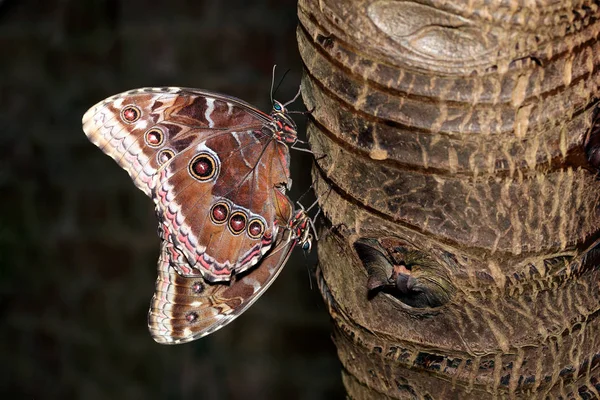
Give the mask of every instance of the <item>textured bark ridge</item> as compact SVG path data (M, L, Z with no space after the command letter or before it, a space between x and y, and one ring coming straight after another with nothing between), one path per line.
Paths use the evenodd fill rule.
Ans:
M327 155L318 158L314 174L323 209L333 228L319 244L320 286L335 323L335 339L349 396L354 399L379 398L600 398L600 249L596 247L600 229L600 183L596 174L600 160L597 105L600 89L599 1L482 1L300 0L298 42L306 70L302 92L308 109L314 108L308 130L313 151Z

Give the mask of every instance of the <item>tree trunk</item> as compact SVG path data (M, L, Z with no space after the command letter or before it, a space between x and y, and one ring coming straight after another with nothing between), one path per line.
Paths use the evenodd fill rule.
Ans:
M426 0L418 2L383 0L299 0L298 43L305 67L302 96L312 113L308 133L317 161L313 173L321 207L332 226L319 242L320 286L335 325L335 339L348 395L354 399L379 398L600 398L600 271L598 257L600 185L595 172L600 162L600 122L596 115L600 76L599 11L598 1L551 1L547 3L523 0L486 1Z

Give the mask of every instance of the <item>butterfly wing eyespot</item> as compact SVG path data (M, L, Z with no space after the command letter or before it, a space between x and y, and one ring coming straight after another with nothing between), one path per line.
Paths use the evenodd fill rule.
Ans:
M158 165L162 165L174 157L175 154L174 154L173 150L169 149L164 149L157 153L157 159Z
M211 154L207 153L200 153L192 158L189 164L189 171L192 176L196 179L200 181L208 181L215 177L217 174L219 163L215 156Z
M191 288L194 294L201 294L204 290L205 289L205 285L203 282L199 281L195 281L192 285Z
M128 105L122 108L121 113L120 113L122 121L128 124L131 124L136 122L140 119L141 115L141 111L140 111L139 107L138 107L134 105Z
M149 146L155 148L161 147L164 143L164 133L159 127L155 127L148 130L144 135L145 143Z
M244 212L240 211L233 212L229 219L229 223L228 225L230 230L234 235L238 235L244 231L247 225L247 218Z
M194 312L190 312L186 315L186 319L189 323L193 323L197 321L198 319L198 313Z
M223 224L227 221L230 213L230 205L225 202L219 202L212 206L210 211L210 215L211 221L218 225Z
M259 239L263 234L265 230L265 224L259 219L252 219L248 225L248 234L250 238L255 239Z

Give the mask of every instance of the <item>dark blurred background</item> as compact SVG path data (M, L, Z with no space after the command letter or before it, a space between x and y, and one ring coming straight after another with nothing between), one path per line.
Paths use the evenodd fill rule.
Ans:
M295 39L296 3L290 0L225 1L147 0L0 0L0 369L0 392L7 398L48 399L332 399L343 398L339 366L330 337L329 318L316 287L308 281L315 262L297 249L278 280L254 306L230 325L202 340L179 346L156 345L146 330L147 309L153 292L159 244L152 201L132 185L126 172L87 140L81 129L81 117L87 108L110 95L141 86L185 86L203 88L237 96L264 110L270 110L269 92L272 65L277 64L279 74L291 69L276 96L285 102L297 92L302 70ZM311 156L292 150L293 200L310 186ZM305 121L297 117L302 135Z

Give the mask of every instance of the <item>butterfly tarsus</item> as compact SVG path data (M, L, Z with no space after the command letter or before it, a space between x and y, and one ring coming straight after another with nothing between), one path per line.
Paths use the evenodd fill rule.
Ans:
M273 95L273 89L275 76L276 66L277 66L276 63L273 67L272 74L272 79L270 91L270 96L271 104L275 103L274 102Z

